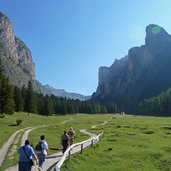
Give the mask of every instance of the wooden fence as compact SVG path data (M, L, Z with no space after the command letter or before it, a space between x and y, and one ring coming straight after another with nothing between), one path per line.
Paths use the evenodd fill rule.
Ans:
M71 145L65 152L60 160L56 165L55 167L55 171L60 171L60 169L65 160L70 158L70 156L78 152L81 152L82 153L84 149L86 149L88 147L93 146L93 144L94 144L100 140L100 138L103 134L103 131L102 133L93 138L91 138L85 141Z

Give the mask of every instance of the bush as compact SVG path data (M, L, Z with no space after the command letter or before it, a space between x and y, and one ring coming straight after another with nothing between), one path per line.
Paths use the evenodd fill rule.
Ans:
M16 124L17 126L21 124L22 120L21 119L17 119L16 122Z
M0 114L0 118L5 118L5 114Z

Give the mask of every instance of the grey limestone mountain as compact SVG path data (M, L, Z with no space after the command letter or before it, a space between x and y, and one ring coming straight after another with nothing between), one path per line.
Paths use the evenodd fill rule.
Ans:
M10 58L26 72L30 75L32 79L35 79L35 67L32 58L32 56L30 51L27 47L20 39L15 36L13 30L12 25L10 21L6 16L1 13L0 14L0 49L1 47L4 51L6 55L6 57Z
M11 22L7 16L0 12L0 57L2 60L2 64L4 65L4 69L6 74L9 78L10 82L14 85L18 85L16 86L21 87L24 85L27 86L28 81L32 79L34 89L39 93L47 94L49 95L53 94L57 96L78 99L84 100L91 97L89 97L75 93L70 93L60 89L56 89L51 87L43 86L40 82L35 79L35 65L33 61L31 52L24 42L15 36L13 28Z
M118 105L121 109L130 112L136 111L136 107L138 103L145 99L153 96L158 94L163 91L171 87L171 76L170 78L171 70L171 37L162 27L152 24L146 27L146 32L145 45L138 47L134 47L129 50L127 55L119 60L115 60L113 64L109 67L99 67L99 81L98 86L96 92L92 95L92 99L98 101L105 102L112 101Z

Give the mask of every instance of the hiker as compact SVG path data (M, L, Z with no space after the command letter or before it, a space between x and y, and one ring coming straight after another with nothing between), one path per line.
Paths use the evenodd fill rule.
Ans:
M63 151L62 149L63 155L66 150L69 144L69 138L67 134L67 133L66 129L61 137L61 143L63 147Z
M36 162L36 165L38 165L38 160L36 155L33 149L29 144L30 144L28 139L26 140L25 141L25 145L20 147L18 150L19 158L19 160L18 165L19 163L18 171L31 171L31 169L33 165L32 159L33 160L37 161Z
M39 163L39 170L41 170L43 166L43 164L45 161L45 157L47 156L48 152L48 145L46 141L45 142L45 137L46 136L42 135L40 136L40 140L38 144L35 149L36 151L37 157L38 155Z
M67 135L68 133L69 139L69 145L72 145L73 143L75 132L72 127L71 127L68 132Z

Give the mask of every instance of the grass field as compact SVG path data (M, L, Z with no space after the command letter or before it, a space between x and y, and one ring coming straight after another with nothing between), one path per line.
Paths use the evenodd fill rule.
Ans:
M40 135L44 134L49 145L49 148L62 148L61 144L60 143L60 138L64 130L68 130L70 127L74 127L75 132L76 130L76 135L75 142L79 142L88 138L88 136L79 132L80 129L88 128L92 126L94 123L103 122L103 118L97 115L95 118L93 115L78 115L56 116L49 116L51 117L42 116L34 114L28 115L25 113L16 113L13 115L6 115L5 118L0 118L0 138L1 136L0 145L1 147L8 140L9 136L17 130L27 127L46 125L46 127L36 129L30 133L29 137L31 144L35 147L39 140ZM19 147L21 143L21 139L22 135L21 133L16 139L14 145L12 146L8 155L0 170L5 170L5 168L12 166L16 164L18 160L18 155L16 151ZM16 121L17 119L21 119L23 120L20 126L16 126ZM57 152L56 150L49 150L49 154L51 154Z
M66 165L63 166L64 170L67 167L74 171L84 171L88 170L97 171L170 171L171 169L171 118L165 118L133 116L110 116L111 119L108 118L109 123L103 126L104 133L104 137L98 143L88 150L84 151L83 154L79 154L71 158L70 162L66 162Z
M166 171L171 171L171 118L148 117L125 115L87 115L83 114L62 116L55 116L45 117L37 115L28 115L24 113L17 113L9 117L8 115L4 118L0 118L0 137L2 137L0 141L1 146L14 131L25 127L43 125L47 125L47 127L37 129L30 133L29 139L34 147L37 143L41 134L45 135L50 148L61 148L60 141L60 137L64 129L69 129L72 125L76 132L76 137L75 142L78 142L87 139L86 135L80 133L79 130L84 128L94 133L99 134L103 129L104 135L100 141L91 148L85 150L82 154L78 154L71 158L70 161L65 163L62 170L67 170L67 166L72 171L138 171L157 171L161 170ZM18 156L15 150L20 146L21 138L21 134L16 140L15 146L12 147L8 156L1 169L2 170L17 163ZM15 126L15 120L19 118L23 120L20 126ZM105 121L109 122L105 125L99 125L104 122ZM95 129L91 128L92 125L98 125ZM57 152L50 149L50 153Z

